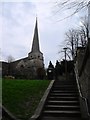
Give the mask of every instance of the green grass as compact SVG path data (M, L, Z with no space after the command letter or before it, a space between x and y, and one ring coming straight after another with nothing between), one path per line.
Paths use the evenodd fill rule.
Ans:
M2 82L2 102L5 107L18 118L24 120L28 120L34 113L35 109L36 109L38 104L44 93L50 82L51 81L45 80L7 80L3 79Z

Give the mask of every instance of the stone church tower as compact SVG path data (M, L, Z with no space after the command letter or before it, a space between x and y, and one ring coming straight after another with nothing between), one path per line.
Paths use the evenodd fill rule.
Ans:
M36 22L35 26L33 39L31 51L28 55L28 57L21 59L20 59L16 61L12 62L10 66L11 66L11 71L10 75L14 76L18 78L22 78L33 79L43 79L44 73L45 75L44 65L43 54L40 50L39 42L38 27L37 23L37 19L36 17Z
M38 27L37 23L37 19L36 17L36 22L35 26L33 39L31 51L28 55L28 58L26 59L28 59L26 63L25 62L26 69L28 69L29 74L31 70L31 74L35 77L33 78L37 78L37 76L42 76L40 75L44 73L42 73L44 69L44 65L43 54L40 50L39 42Z
M28 58L32 64L34 68L40 68L44 67L43 60L43 54L40 50L39 42L38 29L37 23L37 19L36 17L36 22L35 27L33 40L31 52L28 54Z

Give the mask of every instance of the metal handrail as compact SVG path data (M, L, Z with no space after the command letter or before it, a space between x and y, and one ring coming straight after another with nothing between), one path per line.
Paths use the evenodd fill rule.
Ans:
M78 71L77 71L74 69L76 76L76 80L77 84L80 97L85 101L87 113L88 117L90 117L89 108L88 107L87 98L83 96L81 89L81 87L79 81Z

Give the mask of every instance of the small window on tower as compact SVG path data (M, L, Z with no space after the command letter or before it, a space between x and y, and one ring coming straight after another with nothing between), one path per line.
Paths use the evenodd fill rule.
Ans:
M40 56L37 57L40 58Z

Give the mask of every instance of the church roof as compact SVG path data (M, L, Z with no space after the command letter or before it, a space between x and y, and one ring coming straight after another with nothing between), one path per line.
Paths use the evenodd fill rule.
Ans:
M38 29L37 23L37 19L36 17L36 22L35 27L33 40L31 52L40 52L39 42Z

